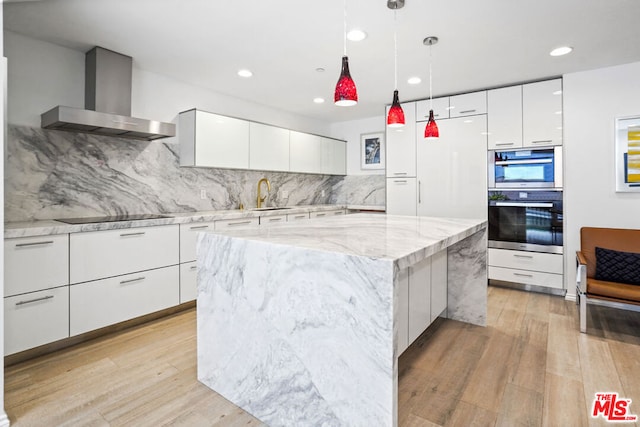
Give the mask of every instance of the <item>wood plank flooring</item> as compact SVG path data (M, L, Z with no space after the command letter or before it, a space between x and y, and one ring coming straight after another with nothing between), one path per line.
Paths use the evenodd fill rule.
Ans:
M484 328L439 318L400 358L399 423L403 427L442 426L569 426L608 425L602 418L592 420L590 412L595 392L614 391L631 400L630 412L640 416L640 313L589 306L588 335L579 334L577 307L563 298L489 286L488 326ZM257 426L263 424L196 381L196 326L195 309L180 313L9 367L5 368L5 407L13 426Z

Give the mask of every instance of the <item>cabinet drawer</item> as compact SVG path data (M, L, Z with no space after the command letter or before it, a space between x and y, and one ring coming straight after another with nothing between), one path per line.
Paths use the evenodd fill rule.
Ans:
M69 337L69 286L64 286L56 288L7 298L4 299L5 320L5 355L12 354Z
M267 216L260 217L259 221L261 225L265 225L283 223L287 221L287 217L286 213L281 215Z
M191 301L197 298L197 267L196 262L188 262L190 263L180 264L180 303Z
M6 239L4 243L5 259L5 288L4 292L5 296L9 296L56 287L69 284L69 234L62 235L44 236L10 239Z
M560 254L554 254L531 252L490 248L488 250L488 264L492 266L527 270L558 274L563 274L563 256Z
M214 230L219 231L217 230L236 229L241 228L254 227L259 225L259 216L254 218L243 218L231 220L219 220L215 222Z
M179 304L179 269L177 265L168 267L79 284L70 286L69 310L70 314L70 335L72 336L164 309Z
M449 114L451 118L481 114L486 114L487 110L487 98L486 91L479 91L481 92L476 92L453 96L450 97L450 109Z
M214 231L214 222L200 223L180 224L180 262L182 263L196 260L196 244L198 232L209 231Z
M427 99L427 100L418 101L416 104L416 121L420 122L427 121L429 117L429 112L431 108L431 103L434 113L434 117L436 121L440 119L446 119L450 117L450 97L442 97L440 98L435 98L431 101Z
M339 215L343 215L345 214L345 210L343 209L339 209L341 210L332 210L328 211L312 212L310 214L310 218L317 218L333 216Z
M179 262L179 225L174 225L113 230L70 234L70 283L77 283L145 270L176 264Z
M288 214L287 217L287 221L292 222L290 221L306 220L310 218L309 213L300 213L298 214Z
M491 279L517 283L563 289L563 275L525 270L512 269L500 267L490 266L488 268L488 278Z

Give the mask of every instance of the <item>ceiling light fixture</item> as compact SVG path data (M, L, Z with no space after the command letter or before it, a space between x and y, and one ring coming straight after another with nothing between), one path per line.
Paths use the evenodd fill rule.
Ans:
M429 46L429 93L430 105L429 118L425 130L424 135L425 139L434 139L439 138L439 131L436 123L434 117L432 102L432 46L438 42L438 38L434 36L430 36L423 39L423 44Z
M572 47L564 46L553 49L550 53L551 56L560 56L565 55L573 51Z
M347 39L351 41L358 42L363 40L367 37L367 33L359 29L353 29L347 33Z
M243 78L248 78L253 76L253 74L250 70L246 69L242 69L237 72L238 76L245 77Z
M422 81L420 77L412 77L407 80L408 85L409 84L414 85L421 83L421 81Z
M325 101L325 99L321 97L317 97L313 99L313 102L319 104L324 103Z
M350 75L347 52L347 15L346 0L344 0L344 22L343 37L344 47L342 61L342 67L340 76L335 88L334 97L334 104L340 106L352 106L357 104L358 99L357 90L354 82Z
M405 117L404 112L399 102L399 99L397 85L397 76L398 74L397 67L397 7L394 11L394 85L393 100L387 116L387 125L390 127L401 127L405 125Z

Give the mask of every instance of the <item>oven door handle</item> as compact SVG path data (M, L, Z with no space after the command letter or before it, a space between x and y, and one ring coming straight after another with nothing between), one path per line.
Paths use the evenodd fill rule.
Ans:
M497 202L496 201L495 206L506 207L532 207L547 208L551 208L553 207L553 203L547 203L525 202Z
M511 160L495 161L495 165L500 166L516 165L523 164L527 165L528 164L543 164L552 163L553 161L550 157L545 159L531 159Z

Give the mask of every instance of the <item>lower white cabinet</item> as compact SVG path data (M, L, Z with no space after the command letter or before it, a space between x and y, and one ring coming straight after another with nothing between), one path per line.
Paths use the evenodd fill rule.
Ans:
M180 304L197 299L197 264L194 260L194 262L185 263L180 265L180 292L179 300Z
M259 225L259 217L252 217L250 218L242 218L230 220L219 220L215 221L214 230L237 229L249 227L254 227Z
M448 283L448 250L442 250L431 257L431 312L431 323L446 310L448 301L447 297L448 291L447 283Z
M415 216L417 207L416 190L416 178L388 178L386 188L386 213L390 215L408 215Z
M214 222L206 222L202 223L198 223L180 224L180 254L179 258L181 263L188 262L196 260L196 254L197 236L199 232L212 231L214 230Z
M69 337L69 286L63 286L56 288L9 297L4 299L5 324L5 345L4 349L5 355L12 354Z
M69 297L69 328L70 336L76 335L174 306L179 304L179 266L167 267L73 285L70 286Z
M431 324L431 258L427 258L422 261L409 268L409 292L408 343L410 344Z
M488 248L488 279L559 289L563 289L563 254L557 254L543 253L493 248Z

